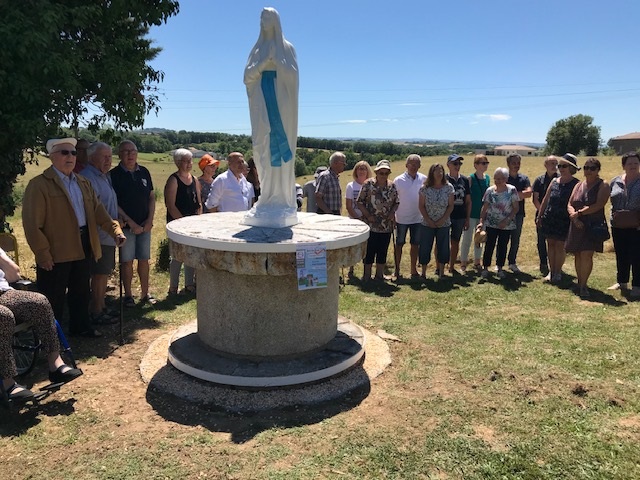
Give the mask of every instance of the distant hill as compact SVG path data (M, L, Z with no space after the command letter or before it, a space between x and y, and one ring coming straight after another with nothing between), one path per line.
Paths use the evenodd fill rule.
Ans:
M543 143L521 141L467 140L441 139L413 138L374 138L352 137L313 137L319 138L349 142L359 141L370 142L389 142L411 144L449 144L453 143L460 144L480 144L493 145L516 144L539 148L543 147L547 144ZM146 128L136 131L136 133L145 134L159 134L172 130L165 128L156 127L152 128Z
M417 138L401 138L397 139L389 138L371 138L337 137L329 137L332 139L343 141L358 141L381 142L389 141L395 143L418 144L450 144L454 143L459 144L477 144L496 145L513 144L529 146L538 148L545 147L545 143L518 141L472 140L435 139Z

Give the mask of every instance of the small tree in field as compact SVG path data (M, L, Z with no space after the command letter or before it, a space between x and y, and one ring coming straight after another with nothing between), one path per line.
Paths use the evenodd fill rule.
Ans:
M0 223L0 230L6 229L5 218L13 213L15 207L11 194L17 175L25 172L23 153L29 146L39 151L48 137L59 134L62 125L69 125L77 132L79 119L85 119L90 129L96 130L110 119L118 130L141 126L146 114L160 109L156 86L163 78L163 73L152 68L148 63L160 52L146 36L151 25L160 25L178 12L180 4L173 0L136 1L124 0L26 0L16 1L0 0L0 36L2 43L0 50Z
M547 134L546 140L547 146L547 153L563 154L567 152L577 154L583 152L587 155L597 155L601 141L600 133L602 129L598 126L593 125L593 117L586 115L578 114L558 121L551 127Z

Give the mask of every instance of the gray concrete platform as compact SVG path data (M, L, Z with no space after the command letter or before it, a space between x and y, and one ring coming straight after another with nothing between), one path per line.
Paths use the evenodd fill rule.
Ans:
M253 357L246 358L236 355L230 355L215 350L203 342L198 335L196 322L180 327L172 338L169 348L169 362L179 370L202 380L229 386L255 388L265 388L298 385L315 382L338 374L354 366L364 355L364 336L359 326L342 317L338 317L337 331L333 338L321 349L305 355L288 358L271 357L258 360Z
M164 334L153 342L143 357L139 367L143 381L148 384L149 389L197 404L201 406L237 412L252 412L315 404L338 399L357 389L370 389L371 381L383 372L386 367L391 364L389 348L384 340L360 327L363 337L364 353L355 364L338 375L309 384L275 388L251 389L223 386L195 378L180 371L167 362L167 350L175 332Z

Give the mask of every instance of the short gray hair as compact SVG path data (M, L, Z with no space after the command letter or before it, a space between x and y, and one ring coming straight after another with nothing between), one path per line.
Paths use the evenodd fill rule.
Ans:
M175 150L173 156L174 162L176 166L180 166L180 163L182 159L186 157L193 158L193 155L191 151L187 149L183 148L180 148Z
M109 149L112 153L112 149L111 146L104 142L98 141L97 142L91 143L87 151L87 157L90 162L95 154L96 155L100 150L104 149Z
M329 161L330 165L333 165L336 161L340 160L344 160L346 163L346 155L342 152L338 151L333 153L330 157Z
M496 175L500 175L506 179L510 178L509 177L509 171L507 168L503 167L500 167L496 169L494 173L494 178Z

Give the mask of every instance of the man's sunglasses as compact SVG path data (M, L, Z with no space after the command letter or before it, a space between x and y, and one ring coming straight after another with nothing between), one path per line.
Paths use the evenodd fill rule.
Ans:
M69 150L64 149L53 152L54 153L60 153L64 156L70 155L75 156L77 155L77 151L75 150Z

